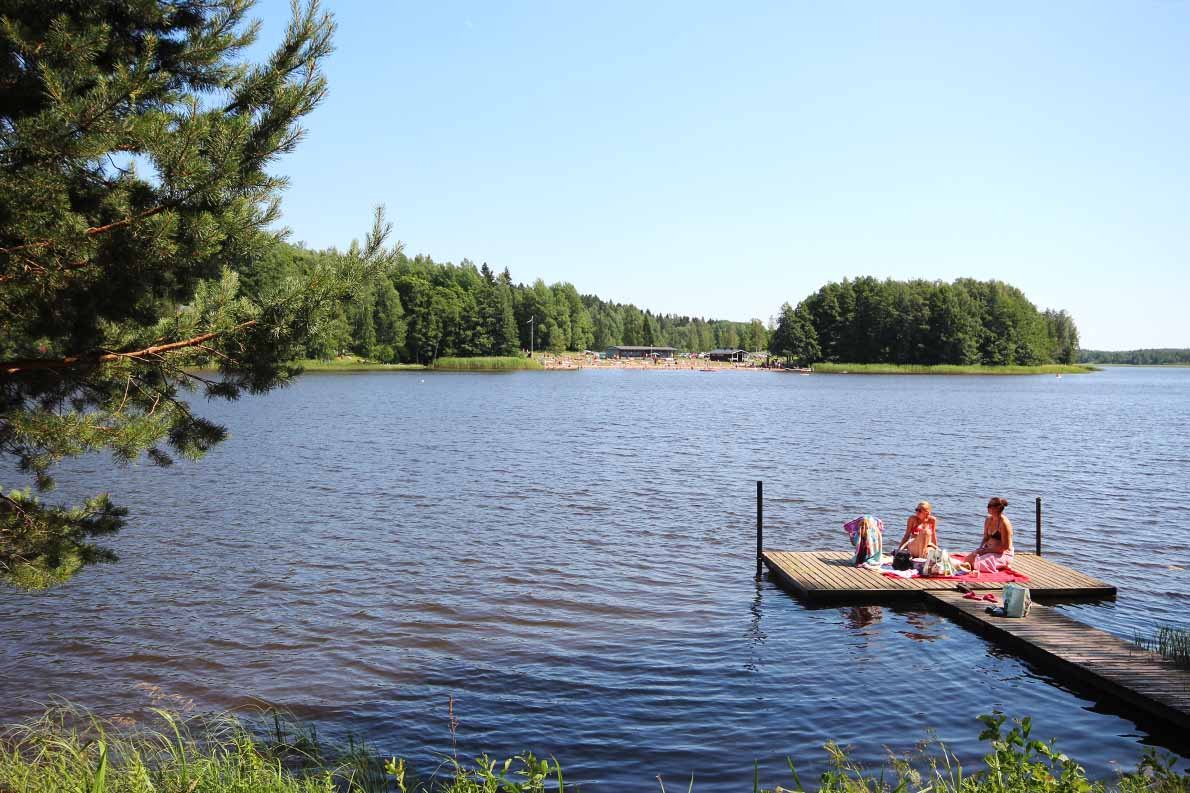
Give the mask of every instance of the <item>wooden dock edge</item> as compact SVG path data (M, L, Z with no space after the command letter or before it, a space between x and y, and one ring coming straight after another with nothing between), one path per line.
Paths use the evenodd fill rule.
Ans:
M1190 674L1158 658L1149 651L1134 647L1121 639L1072 619L1046 606L1034 603L1029 617L1019 620L993 617L985 612L987 602L965 599L960 592L933 591L921 593L927 603L958 623L1036 662L1171 724L1190 730ZM1097 667L1096 657L1087 657L1086 663L1073 660L1014 633L1014 629L1029 623L1036 623L1039 619L1060 624L1078 632L1085 645L1104 655L1125 655L1136 660L1135 669L1123 670L1118 662ZM1157 699L1131 687L1124 681L1130 677L1141 687L1159 686L1166 694L1180 693L1177 703ZM1152 675L1160 675L1160 683L1153 684Z
M780 585L804 601L815 605L842 604L870 604L922 602L922 594L927 591L951 591L960 581L943 581L934 589L907 587L901 581L889 582L878 588L862 585L849 588L836 573L824 577L816 571L807 571L805 563L798 569L796 560L793 568L789 568L789 557L805 556L807 554L768 549L762 551L760 559ZM1028 583L1033 598L1061 602L1078 602L1115 599L1118 595L1116 586L1074 572L1075 579L1058 582L1051 581L1048 587L1042 580ZM1004 585L997 583L986 583L976 580L965 582L975 589L997 591ZM1053 578L1043 574L1042 579ZM1020 554L1029 558L1033 554Z
M803 600L814 605L847 604L882 604L891 603L920 602L921 591L909 589L892 589L882 590L877 593L866 590L819 589L791 576L776 560L770 557L771 551L763 551L762 558L770 574L776 578L781 586Z

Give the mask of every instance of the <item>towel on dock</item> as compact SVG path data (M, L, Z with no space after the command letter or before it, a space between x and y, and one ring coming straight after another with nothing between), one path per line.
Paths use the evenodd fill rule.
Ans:
M1027 583L1031 580L1026 576L1009 568L1004 568L993 573L981 572L976 574L967 573L951 576L928 576L932 580L960 580L970 582L995 583ZM892 570L890 566L883 566L880 571L884 576L892 578L923 578L918 571L914 569L903 571Z
M866 514L844 524L844 529L848 534L852 544L857 549L854 561L856 567L864 566L878 568L886 560L882 553L882 542L883 522L878 518Z

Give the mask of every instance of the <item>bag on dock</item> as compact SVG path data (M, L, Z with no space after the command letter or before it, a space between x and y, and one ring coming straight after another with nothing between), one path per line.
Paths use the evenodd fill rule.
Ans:
M949 577L956 575L956 570L948 550L931 547L923 564L921 574L924 577L940 576Z
M1031 604L1031 594L1028 588L1015 583L1008 583L1003 588L1004 609L1006 617L1022 618L1028 615Z
M892 568L895 570L909 570L912 566L912 555L908 549L900 549L895 552L893 556Z

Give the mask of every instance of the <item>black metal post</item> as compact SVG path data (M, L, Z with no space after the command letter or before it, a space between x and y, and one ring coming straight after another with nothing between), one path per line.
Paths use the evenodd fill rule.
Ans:
M763 482L757 479L756 486L756 577L759 579L762 575L763 535Z
M1042 554L1042 502L1041 497L1036 497L1036 555L1040 557Z

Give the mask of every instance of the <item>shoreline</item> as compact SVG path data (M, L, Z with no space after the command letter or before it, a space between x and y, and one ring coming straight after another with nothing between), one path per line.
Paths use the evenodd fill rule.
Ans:
M815 373L824 374L884 374L907 375L1013 375L1017 376L1038 375L1087 374L1101 370L1097 367L1092 365L1049 364L1034 366L998 366L994 367L978 365L967 366L959 365L926 365L821 363L813 365Z
M424 364L387 364L352 358L328 361L304 360L295 362L306 372L358 372L493 371L576 371L584 369L603 370L684 371L718 372L731 371L770 372L784 374L810 374L749 363L733 363L684 358L650 360L646 359L599 359L579 354L559 355L546 353L533 356L540 367L510 368L439 368ZM979 366L817 363L812 368L812 374L837 375L861 375L1006 376L1087 374L1103 370L1099 366L1051 364L1036 366L1013 366L995 367Z

